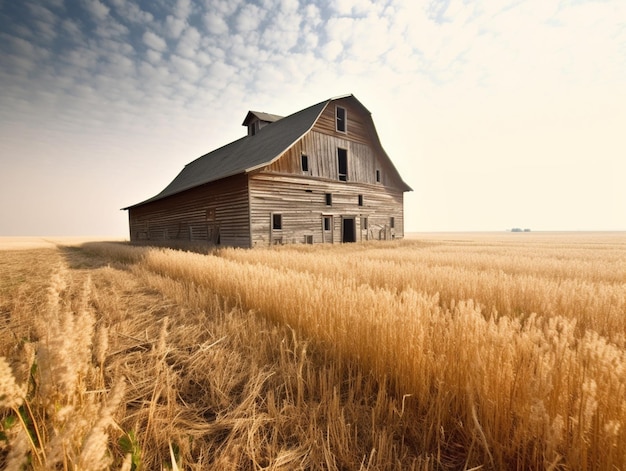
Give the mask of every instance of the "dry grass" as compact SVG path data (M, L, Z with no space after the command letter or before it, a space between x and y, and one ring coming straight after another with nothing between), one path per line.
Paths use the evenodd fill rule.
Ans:
M0 312L9 328L0 332L0 354L13 366L10 372L0 363L1 386L10 392L3 417L12 417L24 403L44 412L32 412L46 435L27 451L23 429L32 439L33 425L6 427L5 450L0 462L20 452L36 470L46 463L42 452L57 432L49 405L71 403L75 421L84 422L86 392L93 396L90 426L80 430L84 438L65 453L64 464L78 470L88 444L114 467L153 469L176 466L186 469L515 469L626 469L626 239L623 234L548 235L526 234L439 236L389 243L288 247L250 251L226 249L207 255L110 243L52 250L5 252L0 259ZM58 343L59 357L48 362L54 376L37 371L37 391L15 392L29 382L20 378L19 359L32 347L38 349L45 341ZM120 389L106 393L125 377L125 400L116 408ZM36 319L59 319L59 326L41 330ZM60 384L38 399L53 378L63 378ZM27 263L28 257L39 257L36 267ZM47 297L40 294L42 286L50 286ZM71 348L60 340L72 337Z

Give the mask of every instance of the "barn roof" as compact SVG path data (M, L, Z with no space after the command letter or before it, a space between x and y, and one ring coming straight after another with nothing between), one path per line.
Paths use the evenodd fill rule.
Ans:
M367 111L367 110L352 94L329 99L283 118L276 115L264 114L278 119L257 131L256 135L246 136L204 155L186 165L183 169L167 187L157 195L142 202L122 209L128 209L171 196L198 186L238 174L250 172L270 164L287 150L307 132L311 129L328 103L339 98L351 97ZM407 190L411 189L406 185Z

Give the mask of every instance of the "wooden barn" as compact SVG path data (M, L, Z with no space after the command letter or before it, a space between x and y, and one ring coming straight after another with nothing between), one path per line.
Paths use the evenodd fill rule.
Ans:
M165 189L154 197L123 209L128 210L131 241L167 245L181 245L185 243L249 247L297 243L337 243L400 238L404 237L403 193L412 190L402 179L381 145L370 113L352 94L327 100L285 117L254 111L248 112L243 122L247 129L246 136L198 158L187 165Z

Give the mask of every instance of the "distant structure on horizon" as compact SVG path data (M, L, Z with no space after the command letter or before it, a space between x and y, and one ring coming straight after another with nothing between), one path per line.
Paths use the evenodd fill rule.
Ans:
M241 125L248 127L246 136L200 157L188 164L164 190L152 198L122 209L128 210L130 241L163 245L206 244L244 247L267 246L277 244L354 242L364 240L386 240L404 237L403 193L412 190L402 179L380 142L370 112L352 94L329 99L285 117L262 112L249 111Z

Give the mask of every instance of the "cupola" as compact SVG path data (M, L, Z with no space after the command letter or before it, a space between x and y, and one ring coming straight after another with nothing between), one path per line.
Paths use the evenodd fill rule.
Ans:
M248 136L253 136L261 129L265 126L279 120L283 118L282 116L266 113L265 112L249 111L246 116L242 124L248 128Z

